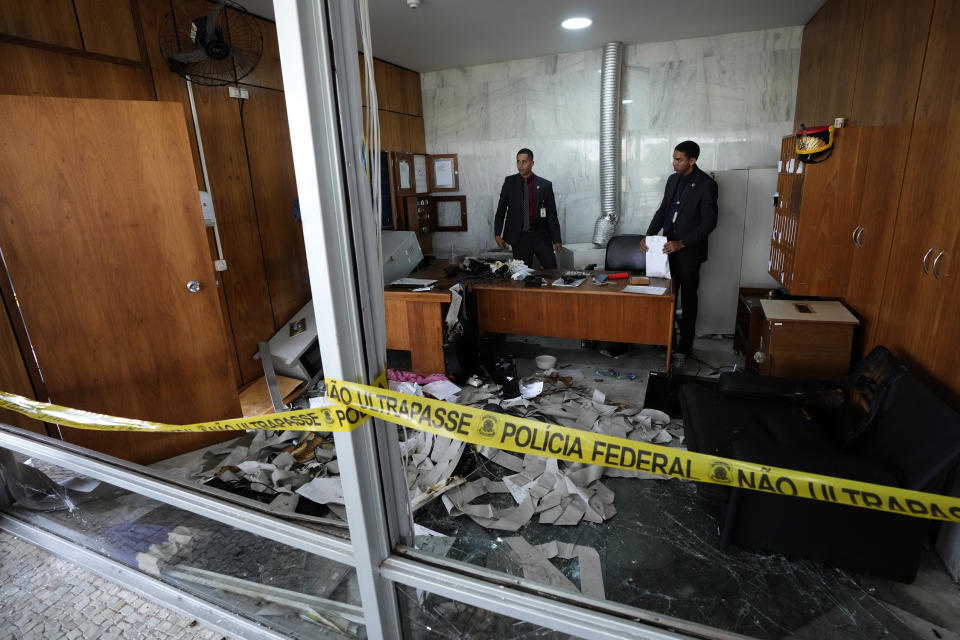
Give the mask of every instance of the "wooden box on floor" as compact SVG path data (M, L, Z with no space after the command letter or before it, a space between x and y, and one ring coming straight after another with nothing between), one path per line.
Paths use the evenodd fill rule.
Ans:
M753 357L758 364L759 374L780 377L815 379L841 382L849 370L854 326L859 322L839 301L777 300L761 300L764 317L761 327L760 342L757 352L747 357Z

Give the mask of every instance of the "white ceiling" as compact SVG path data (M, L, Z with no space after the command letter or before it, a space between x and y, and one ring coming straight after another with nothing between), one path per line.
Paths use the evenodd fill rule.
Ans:
M409 9L406 0L369 0L375 57L420 72L519 59L550 54L598 49L606 42L619 41L629 44L665 41L806 24L825 0L475 0L422 0L419 9ZM253 13L273 19L273 0L240 0ZM581 31L567 31L560 27L560 21L573 16L591 17L594 25Z

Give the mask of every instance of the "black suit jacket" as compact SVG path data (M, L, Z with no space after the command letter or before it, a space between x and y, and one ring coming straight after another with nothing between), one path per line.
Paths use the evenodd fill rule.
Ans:
M512 245L516 243L523 230L525 209L523 201L523 188L520 173L506 176L502 187L494 221L494 233ZM561 243L561 234L554 195L551 182L534 174L535 204L535 215L540 226L546 226L553 243ZM546 209L546 218L540 217L540 208Z
M677 260L701 263L708 258L708 235L717 225L718 184L707 174L695 166L689 181L680 196L679 212L669 234L671 239L680 240L685 245L684 249L676 253ZM671 201L680 174L674 173L667 180L663 199L648 228L647 235L656 235L661 231L665 218L675 210Z

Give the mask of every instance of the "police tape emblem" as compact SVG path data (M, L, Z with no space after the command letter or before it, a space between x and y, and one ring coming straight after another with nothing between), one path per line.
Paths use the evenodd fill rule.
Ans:
M477 433L482 437L487 438L493 438L496 434L496 419L489 415L483 416Z
M717 461L710 464L709 477L714 481L720 483L728 483L732 482L732 474L730 465L724 462Z
M327 409L323 409L323 415L325 422L329 425L334 424L335 420L331 410Z

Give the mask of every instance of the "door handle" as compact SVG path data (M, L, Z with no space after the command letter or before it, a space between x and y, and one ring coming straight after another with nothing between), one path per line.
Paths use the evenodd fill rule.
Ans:
M190 280L186 285L187 290L192 293L196 293L200 291L202 287L201 283L196 280Z
M852 243L854 246L858 246L857 243L857 234L861 227L857 226L858 227L855 227L851 235L851 239Z
M927 261L930 255L934 252L934 248L930 247L924 256L922 264L923 270L926 275L930 275L930 271L927 265Z
M865 231L865 228L861 226L858 231L856 235L855 242L856 246L863 248L862 239L863 235Z
M937 256L934 261L932 271L933 269L933 274L936 279L940 279L940 275L938 272L938 267L939 263L942 258L946 253L945 251L941 251Z

